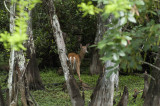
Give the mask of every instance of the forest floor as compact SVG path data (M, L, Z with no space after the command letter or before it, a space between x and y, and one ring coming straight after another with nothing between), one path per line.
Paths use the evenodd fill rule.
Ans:
M48 70L44 71L46 70L41 71L41 77L46 89L43 91L35 91L31 93L34 95L34 96L39 105L40 106L71 106L71 102L69 97L67 91L65 92L62 90L63 86L64 85L60 85L56 86L53 84L62 83L64 82L64 76L59 76L55 71L46 69ZM134 94L134 90L137 89L138 91L143 90L144 82L142 75L130 75L128 76L120 76L119 88L119 92L115 92L115 98L116 102L115 106L119 102L120 98L120 93L121 95L123 94L123 90L125 85L128 87L129 95L129 97L128 106L142 106L143 104L143 99L141 99L142 92L138 94L136 101L134 103L132 95ZM86 73L82 73L81 76L82 80L89 85L89 86L94 88L96 84L98 77L98 75L95 75L91 76ZM89 90L84 91L85 95L85 106L88 106L88 102L90 101L90 97L92 93L93 89ZM75 77L78 81L78 78L76 74L75 73ZM82 94L82 91L81 92Z
M61 90L63 89L63 84L60 83L64 83L64 76L59 76L54 69L45 69L40 72L43 83L45 86L45 90L43 90L31 91L32 95L39 105L40 106L71 106L71 102L66 89L66 91ZM134 90L137 89L138 91L143 90L144 82L142 75L135 75L121 76L120 74L119 90L117 93L115 90L115 98L116 102L115 106L119 102L120 98L120 93L122 96L123 92L124 86L128 86L129 96L128 106L142 106L143 104L143 99L141 99L142 92L138 94L136 101L134 102L132 95L134 94ZM95 75L91 76L87 74L83 73L81 76L82 80L86 83L91 87L94 88L96 84L98 77L98 75ZM90 101L90 97L92 93L93 89L89 89L91 90L86 90L84 91L85 95L85 106L88 106L88 102ZM6 77L6 75L2 73L0 73L0 83L2 87L2 89L5 89L7 84L3 83ZM78 78L76 74L75 73L75 77L78 81ZM82 94L82 91L81 92Z

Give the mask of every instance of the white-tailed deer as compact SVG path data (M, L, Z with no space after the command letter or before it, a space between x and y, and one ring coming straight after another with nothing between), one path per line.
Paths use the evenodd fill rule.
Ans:
M71 65L72 70L76 70L80 81L81 81L80 74L80 68L81 62L83 59L85 54L89 52L87 50L88 44L84 46L83 47L81 43L80 45L80 50L79 54L74 53L70 53L68 54L68 58L70 62L70 67Z

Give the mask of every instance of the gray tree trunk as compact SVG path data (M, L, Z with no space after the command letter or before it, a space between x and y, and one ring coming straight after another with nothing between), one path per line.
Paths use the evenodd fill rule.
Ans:
M109 70L105 69L103 73L102 72L97 82L96 88L95 88L93 93L91 97L91 102L89 106L113 106L114 89L114 83L116 75L117 74L113 72L110 76L111 77L107 77L108 75L109 74L114 70L118 68L118 66L113 68ZM107 61L105 66L106 68L109 67L116 65L112 62L110 61Z
M100 71L102 71L103 67L102 63L99 58L100 58L98 51L96 48L94 48L93 53L91 59L90 69L90 73L91 75L96 74L100 74ZM94 44L96 44L102 39L103 35L106 30L105 26L106 24L107 23L102 20L102 17L99 13L97 21L97 31L95 39ZM103 6L104 5L100 4L99 8L103 8Z
M7 101L6 105L9 106L17 106L18 104L18 94L20 90L21 97L21 101L23 105L24 106L29 106L31 100L28 100L27 95L28 97L28 92L25 90L29 87L25 86L27 85L25 82L25 78L26 64L25 57L22 50L17 52L11 47L11 50L9 62L9 70L8 85L8 89L7 98L9 99L5 101ZM10 30L11 34L14 32L15 22L14 23L15 19L15 12L16 4L14 3L10 5Z
M144 104L143 106L160 106L160 71L156 69L153 69L152 71L152 75L155 79L156 80L151 79L148 91L145 97ZM160 56L160 50L159 48L158 57L155 65L158 67L160 67L160 58L159 60Z
M12 103L13 105L13 103L15 104L17 103L17 99L14 94L15 94L17 90L15 89L16 83L16 78L14 68L15 64L14 60L15 62L15 53L14 48L13 50L11 46L11 49L9 63L9 68L8 83L8 94L7 92L8 96L7 94L8 99L6 103L9 105ZM16 4L14 3L10 5L10 13L11 11L10 16L10 33L12 34L14 30L15 24L15 20L14 15L15 17L15 12Z
M72 104L72 106L84 106L84 101L81 96L79 90L79 89L73 75L72 76L69 72L69 68L67 64L67 60L66 49L64 41L62 34L61 27L60 29L60 24L58 20L58 18L56 14L54 5L53 0L45 1L45 0L43 1L47 4L49 11L50 19L54 34L54 37L56 41L58 49L58 52L62 68L63 68L64 75L67 87L68 92L70 96Z
M116 88L118 88L119 76L119 71L113 72L114 70L118 70L119 66L117 65L115 68L115 63L114 63L110 61L106 61L105 66L103 71L101 71L101 73L97 82L96 88L95 88L93 93L91 97L91 101L90 106L113 106L114 89L114 85L116 85ZM110 16L107 21L108 23L112 23L112 21L114 17L112 16ZM107 68L109 67L113 67L113 68L108 70ZM108 30L112 29L113 28L108 28Z
M18 74L18 87L17 87L19 90L21 95L21 99L23 106L27 106L26 90L25 81L24 80L26 68L26 63L24 55L22 50L17 52L16 53L16 65L15 66L17 67L15 67Z
M28 26L27 33L29 37L29 38L26 44L27 50L27 57L29 60L29 62L27 66L27 71L26 71L28 83L30 89L38 90L39 89L44 89L44 87L41 80L38 66L36 59L36 55L34 43L33 37L32 24L32 12L33 11L29 10L28 11L30 18L28 21Z
M147 72L145 72L144 79L144 86L143 93L141 98L145 99L146 95L148 91L149 85L149 79L147 75L146 76Z

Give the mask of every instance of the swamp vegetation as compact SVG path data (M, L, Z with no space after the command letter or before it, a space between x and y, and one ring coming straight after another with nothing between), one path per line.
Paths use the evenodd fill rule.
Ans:
M71 103L70 98L68 95L67 90L64 91L63 89L64 77L58 75L55 69L49 69L45 68L47 69L40 70L40 75L42 79L42 81L45 87L45 90L30 91L36 101L39 105L40 106L71 106ZM114 106L119 103L120 98L123 93L124 86L127 86L128 88L129 94L129 98L128 105L131 106L142 106L144 101L143 100L141 97L142 96L142 92L138 94L135 103L133 99L134 90L137 89L138 91L143 90L144 84L143 76L139 75L141 74L137 74L135 75L120 75L120 80L119 91L117 92L115 92L115 99L116 103ZM94 76L88 75L89 72L86 68L85 73L83 70L82 72L81 79L93 88L84 91L85 97L85 106L88 106L88 103L90 99L90 97L96 84L97 78L98 80L98 75L92 75ZM3 92L7 87L7 84L6 84L4 79L6 79L7 73L4 71L3 70L0 74L0 81L2 88ZM78 81L78 77L76 74L75 76ZM82 94L82 91L81 92Z

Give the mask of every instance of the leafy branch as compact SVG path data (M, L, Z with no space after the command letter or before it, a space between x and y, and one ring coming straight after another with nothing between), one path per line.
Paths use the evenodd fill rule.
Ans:
M3 42L3 44L5 48L9 48L11 47L15 50L19 50L21 49L26 50L24 46L23 47L23 42L28 39L26 32L27 30L27 21L29 18L28 12L25 10L27 9L31 10L36 4L40 2L39 0L22 0L16 1L18 0L12 0L11 3L16 3L17 5L17 9L16 7L17 12L17 16L15 18L15 25L13 33L11 35L9 32L5 31L4 33L0 33L0 42ZM5 1L4 0L4 4L8 12L9 11L12 15L14 14L10 12L6 5Z

